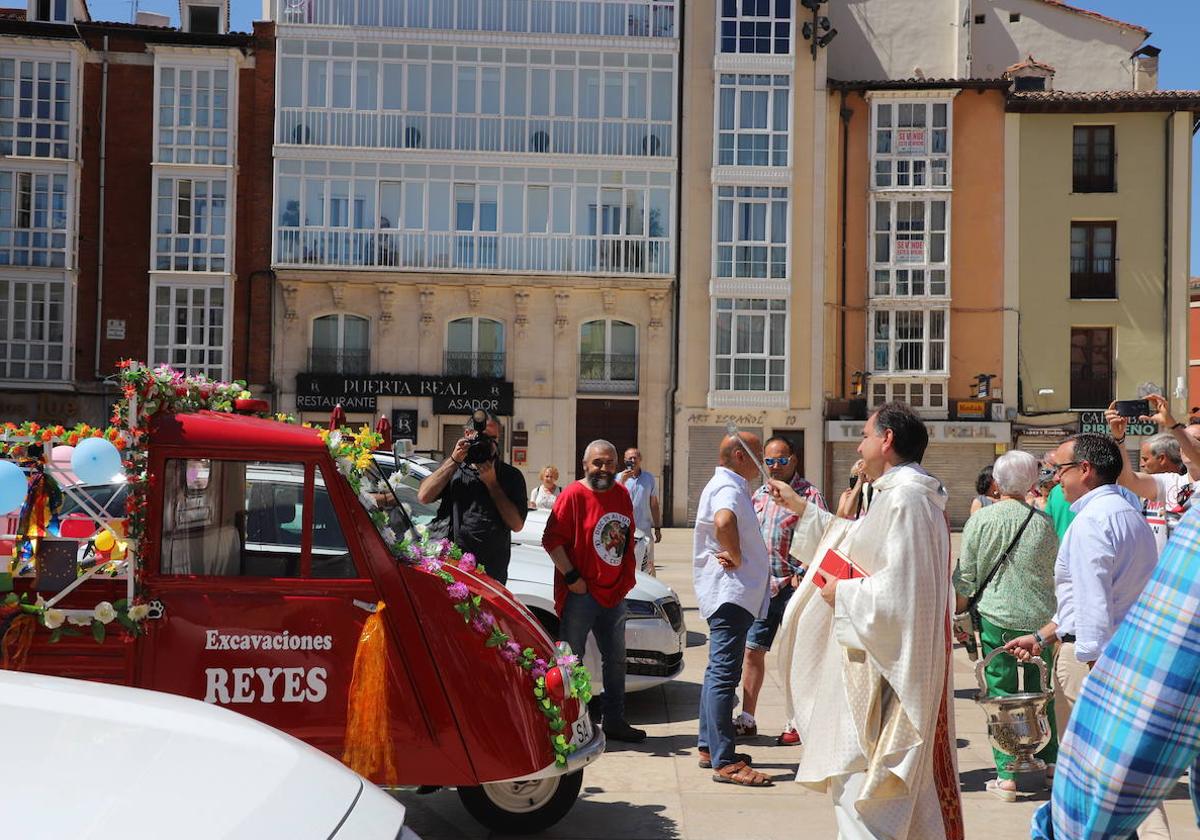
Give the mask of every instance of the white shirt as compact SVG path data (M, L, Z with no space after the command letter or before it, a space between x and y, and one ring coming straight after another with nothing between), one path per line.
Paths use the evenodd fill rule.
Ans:
M1157 497L1150 503L1159 509L1166 508L1174 508L1178 506L1182 495L1180 491L1193 483L1188 473L1181 474L1173 473L1150 474L1157 487Z
M1158 555L1154 536L1141 514L1114 485L1104 485L1090 491L1071 505L1075 517L1065 534L1055 563L1055 588L1058 609L1053 621L1058 625L1057 636L1075 635L1075 657L1083 663L1096 660L1134 602L1138 598L1157 563Z
M557 488L557 492L549 491L539 482L531 493L530 500L536 509L551 510L558 495L561 491L561 488Z
M769 600L770 561L746 480L727 468L718 466L702 493L698 503L694 536L693 580L701 614L706 620L725 603L737 604L757 618L765 617ZM715 555L722 550L717 538L714 520L716 513L724 508L730 510L736 518L742 562L737 569L727 570L718 563Z
M651 509L651 498L658 498L657 484L653 475L643 469L636 477L630 474L621 482L629 492L633 504L635 524L638 531L649 533L653 528L653 517Z

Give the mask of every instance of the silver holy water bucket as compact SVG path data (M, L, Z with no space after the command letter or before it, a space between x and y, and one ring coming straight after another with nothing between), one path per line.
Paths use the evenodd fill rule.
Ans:
M1035 755L1049 743L1052 735L1046 706L1053 695L1050 687L1046 664L1040 656L1033 658L1029 664L1036 664L1040 673L1040 691L1027 691L1024 682L1024 670L1019 671L1022 691L1011 695L989 695L984 677L985 666L998 654L1010 654L1001 646L976 663L975 673L980 690L974 699L983 707L988 718L988 735L990 743L997 749L1014 757L1004 768L1010 772L1017 773L1045 770L1046 764Z

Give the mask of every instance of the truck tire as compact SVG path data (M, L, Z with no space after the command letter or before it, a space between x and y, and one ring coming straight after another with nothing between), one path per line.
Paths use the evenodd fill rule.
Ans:
M498 833L521 836L538 833L555 824L571 809L581 791L583 770L530 781L487 784L481 786L457 788L459 797L469 813L484 826Z

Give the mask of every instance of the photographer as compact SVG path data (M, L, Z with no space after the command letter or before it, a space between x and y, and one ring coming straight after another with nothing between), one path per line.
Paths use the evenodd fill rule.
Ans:
M465 551L474 553L485 566L488 574L502 584L506 584L511 551L511 534L522 529L526 513L526 487L522 472L500 460L499 445L500 426L495 417L481 410L476 411L462 438L456 444L449 458L421 483L416 497L425 505L440 500L437 517L430 527L430 537L449 538Z

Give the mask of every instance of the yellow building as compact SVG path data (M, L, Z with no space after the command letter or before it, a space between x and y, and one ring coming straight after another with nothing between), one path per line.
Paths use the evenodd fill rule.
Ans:
M1016 445L1035 452L1049 449L1071 432L1093 428L1096 414L1113 400L1139 398L1146 383L1159 387L1180 417L1186 412L1187 332L1191 166L1190 143L1200 92L1151 90L1085 93L1048 91L1015 92L1008 100L1005 134L1005 285L1019 290L1019 315L1007 318L1005 336L1005 371L1017 370L1020 384Z

